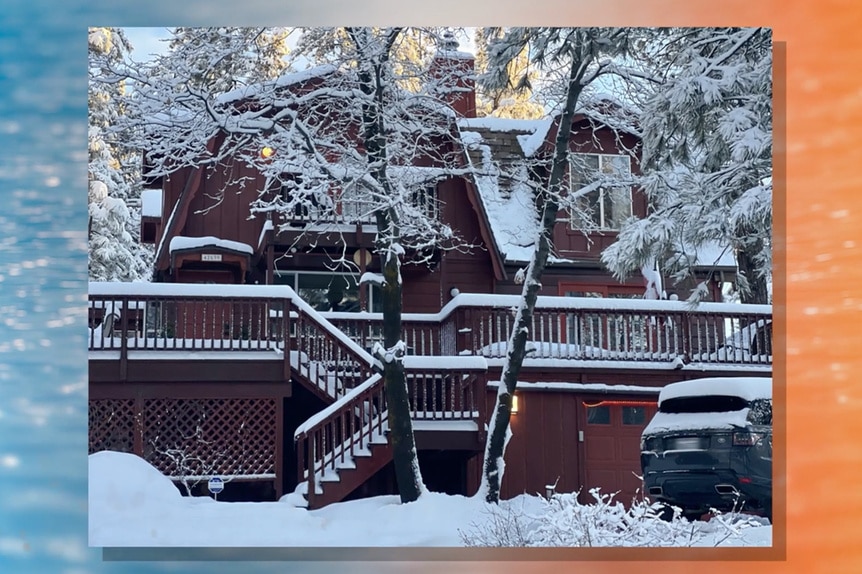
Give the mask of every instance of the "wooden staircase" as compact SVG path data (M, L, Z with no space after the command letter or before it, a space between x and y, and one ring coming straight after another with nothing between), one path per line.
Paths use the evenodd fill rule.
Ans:
M376 374L306 421L295 431L295 441L298 460L298 493L304 495L308 508L317 508L342 500L392 460L392 450L388 442L388 412L382 376ZM484 392L485 370L472 359L473 364L454 368L419 366L411 366L410 358L405 358L405 368L410 400L411 418L429 423L470 422L481 440L484 434L482 403L480 392Z

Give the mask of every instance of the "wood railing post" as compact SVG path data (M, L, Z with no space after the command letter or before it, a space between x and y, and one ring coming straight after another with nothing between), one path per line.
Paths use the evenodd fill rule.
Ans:
M693 356L692 327L692 313L687 312L682 315L682 357L680 357L683 361L687 363L691 361Z
M128 369L128 335L127 331L128 321L128 299L124 297L122 301L120 322L121 326L120 371L120 378L123 382L127 381ZM104 318L103 320L103 330L104 328ZM113 315L111 315L112 319L113 321Z
M315 479L315 475L314 440L314 434L307 435L305 440L307 457L307 467L308 471L307 476L307 495L308 509L313 508L316 492Z
M291 319L291 300L285 297L282 301L281 335L283 350L283 377L286 383L291 377L291 362L290 358L291 352L291 341L290 337Z

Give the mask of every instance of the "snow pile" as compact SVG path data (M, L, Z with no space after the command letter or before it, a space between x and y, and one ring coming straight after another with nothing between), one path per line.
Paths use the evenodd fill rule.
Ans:
M524 495L492 506L477 497L470 498L426 492L415 503L401 504L397 496L383 496L329 505L322 509L310 511L295 506L289 494L281 502L261 503L217 502L207 497L182 497L175 486L150 465L134 455L114 452L101 452L89 456L89 542L91 546L116 547L152 546L245 547L285 546L298 547L326 546L356 547L504 545L505 541L487 537L503 515L524 526L530 545L558 545L578 543L570 534L577 529L576 516L589 516L608 525L619 524L627 516L624 509L614 506L609 499L592 506L579 506L572 495L560 495L549 502L537 496ZM638 540L630 539L631 545L648 545L657 540L687 545L680 537L670 538L665 534L674 528L697 534L691 538L694 545L767 546L771 545L771 527L751 519L745 528L735 526L740 534L729 536L728 528L716 520L700 523L676 522L672 528L662 521L645 516L644 506L636 506ZM603 541L615 545L621 541L607 537Z

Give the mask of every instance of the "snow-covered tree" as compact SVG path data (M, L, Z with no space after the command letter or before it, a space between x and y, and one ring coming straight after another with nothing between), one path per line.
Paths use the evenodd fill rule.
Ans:
M477 115L523 119L538 119L545 115L544 107L534 99L533 94L535 88L534 84L539 78L538 70L531 66L526 45L521 53L510 61L507 67L508 81L505 85L498 81L490 84L479 81L477 93ZM482 72L487 68L488 62L487 50L491 40L490 34L500 35L504 32L500 29L477 28L475 32L476 60L477 74L481 77Z
M595 187L588 185L574 194L567 194L567 180L571 163L570 138L572 123L584 91L601 77L614 73L627 73L614 61L627 53L632 33L629 29L586 28L510 28L500 35L495 29L489 29L488 68L482 79L488 90L510 86L511 62L516 59L529 47L530 61L548 75L559 78L559 107L555 112L556 132L554 150L547 167L548 174L541 188L536 190L536 203L539 215L533 255L526 269L520 275L523 279L521 300L516 310L514 324L507 343L507 352L486 445L480 494L489 502L498 502L504 466L505 447L510 431L511 403L530 337L533 314L541 284L541 278L551 254L553 232L561 207L583 214L578 200Z
M171 29L172 35L168 42L170 54L168 58L173 62L183 62L183 67L177 70L177 81L187 82L191 89L226 92L242 84L252 84L277 77L286 69L287 64L285 58L289 51L287 40L290 30L286 28L250 28L228 27L202 28L179 27Z
M376 251L383 273L370 279L380 286L383 316L383 344L374 350L387 395L389 436L402 501L415 500L424 489L415 448L403 362L406 346L401 338L402 287L400 270L403 262L430 263L441 249L464 247L454 231L436 216L439 211L433 188L438 181L467 173L460 165L461 153L455 144L455 113L441 101L444 69L429 66L422 70L422 85L405 86L405 80L414 80L418 73L413 61L403 61L401 43L410 42L421 32L392 28L347 28L319 35L328 64L270 81L219 92L216 84L193 84L181 79L198 70L177 54L168 54L152 63L125 71L136 87L127 103L135 112L128 127L140 137L129 142L146 150L152 160L151 176L163 176L183 167L214 167L238 161L255 168L268 181L251 207L253 216L281 213L288 227L300 213L304 223L318 231L338 233L341 221L375 222L377 229ZM332 267L354 265L344 250L332 258ZM191 62L212 60L205 44ZM248 51L237 45L236 56Z
M661 40L641 47L654 66L665 71L664 79L643 103L641 126L643 135L642 184L650 199L651 210L647 218L629 221L621 230L618 241L602 253L602 260L616 276L622 278L655 261L676 283L690 277L696 261L719 254L721 249L734 252L738 267L738 286L743 303L769 303L767 284L771 276L772 220L772 55L771 31L763 28L698 28L665 30ZM694 299L705 290L694 289Z
M90 61L88 102L89 106L88 154L89 204L89 276L91 280L112 281L131 281L148 277L151 256L148 250L136 240L139 219L126 203L139 197L140 161L139 154L113 144L107 133L119 120L125 111L120 103L124 90L123 82L103 79L102 74L108 68L121 62L131 51L131 46L119 28L93 28L89 30L88 41Z

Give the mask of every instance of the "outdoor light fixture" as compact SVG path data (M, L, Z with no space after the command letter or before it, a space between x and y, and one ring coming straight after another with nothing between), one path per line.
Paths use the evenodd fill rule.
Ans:
M454 287L451 287L449 293L452 298L453 298L460 294L460 290L456 287L452 286Z
M512 396L511 409L511 413L513 414L517 414L519 410L519 398L517 394L513 394Z
M268 146L266 146L261 149L260 154L263 159L266 159L274 155L275 151L274 149Z

